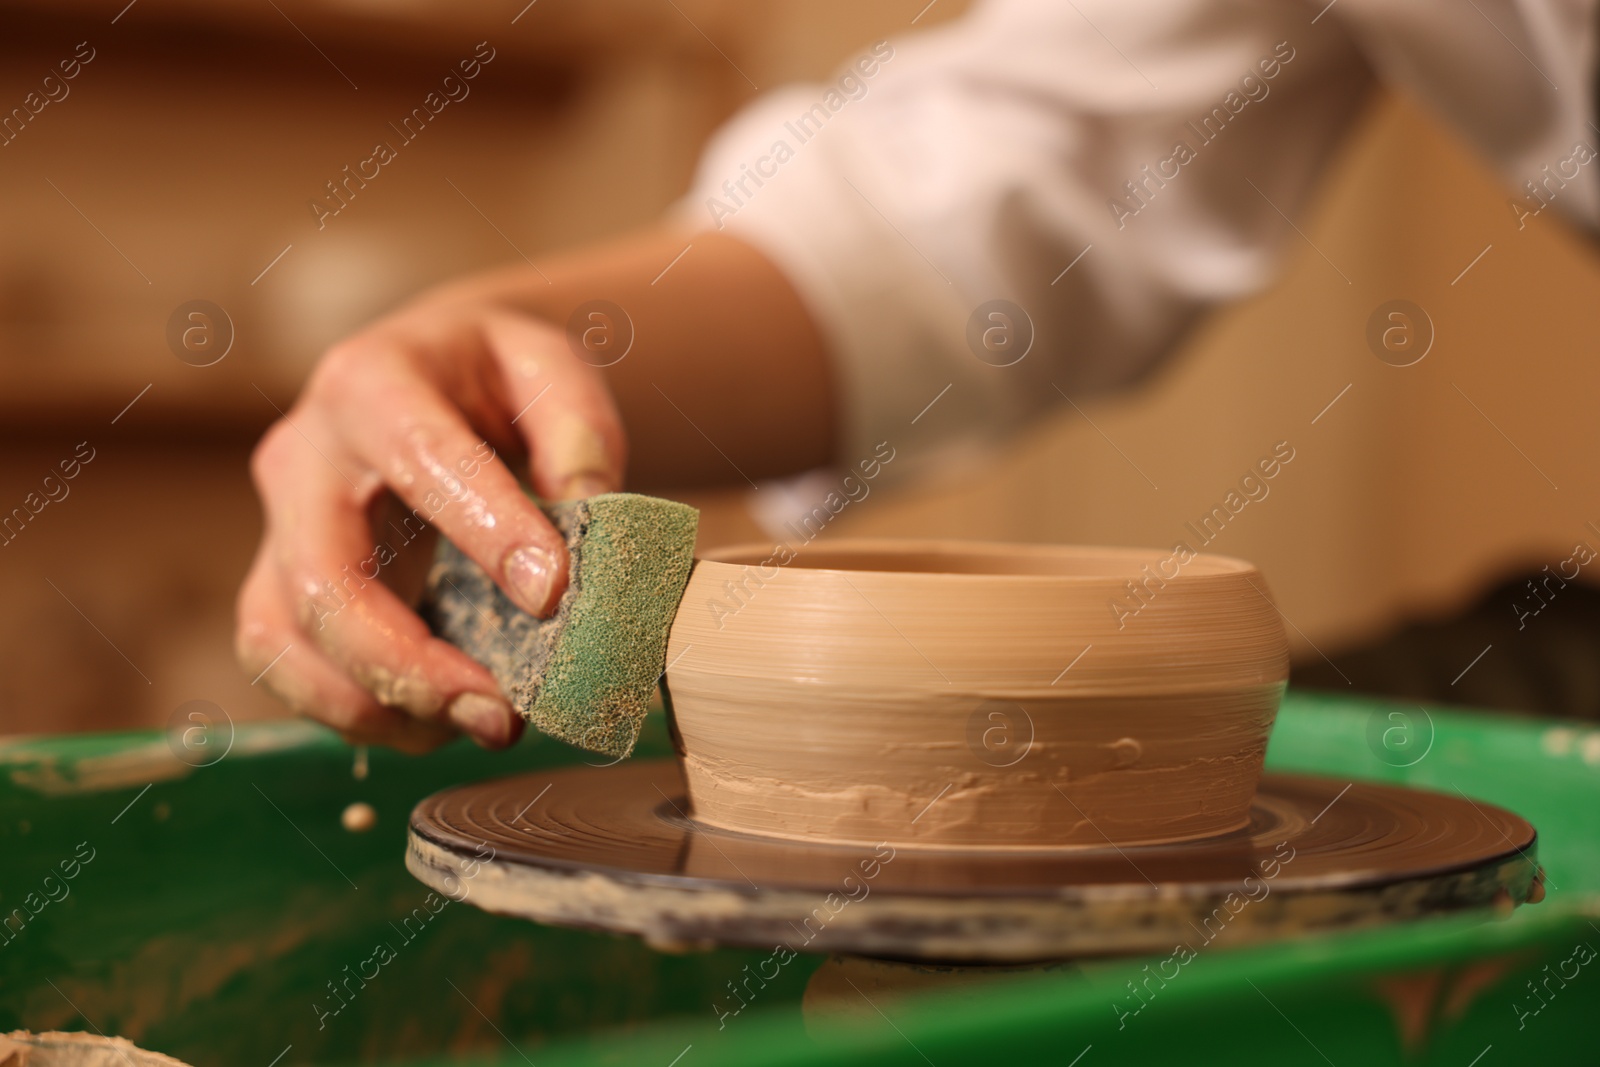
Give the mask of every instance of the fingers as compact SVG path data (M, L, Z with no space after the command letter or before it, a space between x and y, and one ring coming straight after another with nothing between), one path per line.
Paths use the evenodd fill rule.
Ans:
M549 616L566 585L568 561L564 539L518 484L513 474L431 381L393 363L384 375L368 375L348 395L360 396L360 403L341 406L338 415L341 429L354 456L378 472L412 510L418 524L432 524L495 579L518 606L539 617Z
M547 325L511 315L486 317L483 335L502 370L515 428L529 447L531 481L538 495L551 500L575 499L621 489L626 459L626 443L620 416L600 370L576 357L567 347L566 334Z
M317 716L355 740L382 740L413 751L433 747L459 728L490 747L511 743L523 729L486 668L433 634L384 581L402 568L385 571L430 526L438 529L495 579L517 605L539 617L548 616L565 590L569 563L565 542L486 439L513 450L527 443L532 487L547 500L582 497L620 489L626 458L626 437L601 372L568 349L563 331L497 310L456 317L429 310L388 330L370 332L330 353L319 367L301 404L259 445L252 468L269 520L263 548L240 595L238 644L241 660L292 706ZM386 484L410 509L393 522L370 518L366 511Z
M297 713L314 717L343 734L351 743L382 743L413 754L429 751L456 736L456 731L446 723L415 719L400 711L384 707L333 663L296 626L271 563L270 551L264 545L241 589L237 609L236 653L241 664L254 680L269 689Z
M454 647L433 637L419 618L380 580L382 571L408 544L392 530L375 537L366 524L364 494L335 462L353 470L357 466L332 443L320 451L293 429L274 428L259 448L254 469L267 509L267 570L277 581L281 603L276 625L297 629L329 662L384 707L397 708L417 720L454 725L490 748L511 743L522 727L487 670ZM269 612L274 604L259 593L256 611Z

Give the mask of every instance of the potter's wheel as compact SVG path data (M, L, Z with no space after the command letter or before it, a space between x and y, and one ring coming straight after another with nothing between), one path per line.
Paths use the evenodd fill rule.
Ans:
M815 844L714 829L691 821L680 767L670 760L529 774L451 788L421 802L411 817L407 866L425 884L487 910L546 923L637 934L659 947L732 945L937 961L1024 961L1203 947L1370 926L1456 910L1521 903L1539 892L1534 827L1513 813L1457 796L1373 784L1291 775L1265 775L1243 831L1182 845L1022 852L984 852Z

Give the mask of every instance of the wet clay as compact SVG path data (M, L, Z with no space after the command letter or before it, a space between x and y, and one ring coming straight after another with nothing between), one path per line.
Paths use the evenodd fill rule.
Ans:
M670 636L667 679L693 816L704 825L806 841L996 850L1147 845L1198 840L1245 827L1288 667L1286 633L1258 572L1241 561L1197 554L1180 563L1158 551L1049 546L843 540L807 549L783 565L770 548L734 548L697 561Z

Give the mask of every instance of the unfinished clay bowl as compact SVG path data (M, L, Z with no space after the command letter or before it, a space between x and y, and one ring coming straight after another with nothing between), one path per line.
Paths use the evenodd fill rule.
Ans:
M1281 619L1254 567L1234 559L1151 550L946 542L842 540L798 550L745 546L718 551L697 562L671 633L666 676L694 820L725 829L817 842L967 849L1044 849L1150 845L1226 835L1245 826L1289 664Z

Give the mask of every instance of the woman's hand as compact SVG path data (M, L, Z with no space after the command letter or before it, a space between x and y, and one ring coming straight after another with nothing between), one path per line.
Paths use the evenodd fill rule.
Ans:
M583 497L620 488L627 450L621 420L599 371L575 355L561 329L457 289L424 299L336 346L324 356L292 410L269 430L253 454L252 472L265 509L265 536L238 599L236 647L244 667L295 709L325 722L355 742L381 742L414 752L430 749L462 730L487 747L501 747L515 740L522 726L486 668L435 636L383 579L431 542L410 543L426 524L436 528L489 573L517 605L540 617L549 615L566 585L568 561L563 539L521 490L514 470L528 474L535 492L548 500ZM397 518L374 528L378 506L393 495L403 505Z
M264 540L239 596L237 650L245 668L297 710L331 724L352 740L424 751L463 730L487 746L510 744L522 727L486 669L431 633L383 579L426 568L428 542L414 539L425 524L437 528L496 579L512 600L536 615L548 615L565 587L568 563L563 540L517 486L514 468L547 500L579 497L620 489L627 455L621 413L635 439L646 442L633 472L646 486L736 485L824 465L831 460L836 421L830 366L819 332L789 281L761 252L729 235L651 228L525 266L519 264L467 278L436 291L328 351L288 416L272 427L255 452L252 471L267 514ZM588 329L576 339L549 323L592 324L599 303L615 310L621 332ZM397 498L400 508L393 520L378 513ZM606 339L623 336L623 351L613 354Z

